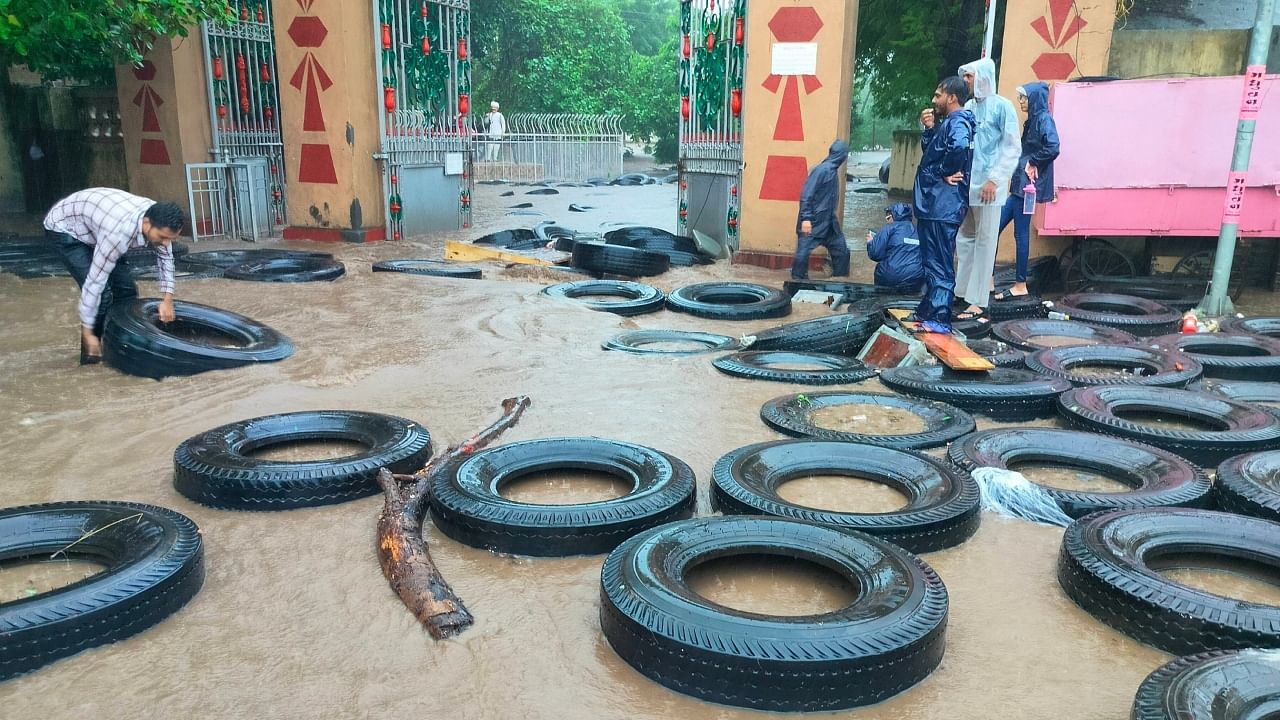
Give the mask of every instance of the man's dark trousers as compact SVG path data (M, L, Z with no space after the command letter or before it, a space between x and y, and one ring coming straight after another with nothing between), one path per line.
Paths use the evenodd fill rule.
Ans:
M811 253L819 246L825 247L831 259L833 276L840 277L848 277L850 270L850 257L846 240L843 233L837 233L834 237L820 238L810 234L802 234L798 236L796 252L791 273L793 279L801 280L808 279L808 266Z
M121 256L110 275L101 296L94 327L94 334L101 338L103 332L106 316L113 304L130 302L138 296L138 289L130 270L127 256ZM46 238L54 243L67 269L82 289L92 266L94 248L81 242L70 235L46 230Z
M916 311L917 316L923 320L930 320L950 327L955 285L954 257L956 246L956 239L960 225L939 221L922 219L917 221L917 232L919 237L922 263L925 279L925 294Z

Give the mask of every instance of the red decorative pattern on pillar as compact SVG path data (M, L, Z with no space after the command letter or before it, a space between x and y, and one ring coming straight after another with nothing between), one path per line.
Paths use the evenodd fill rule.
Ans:
M143 138L140 143L140 164L171 166L171 161L164 138L157 110L165 102L150 84L156 77L157 71L151 60L145 60L141 66L133 70L134 77L143 83L133 100L133 104L141 108L143 113L142 132L161 134L162 138Z
M778 42L796 43L811 42L823 26L823 22L813 7L780 7L769 23L770 30ZM773 137L777 141L803 141L805 137L799 90L800 76L786 76L783 96ZM803 76L806 95L815 92L823 86L817 76ZM769 75L763 84L764 88L776 94L784 76Z
M1069 43L1074 40L1088 23L1080 15L1073 0L1048 0L1049 13L1033 21L1030 26L1053 50L1060 51ZM1076 60L1069 52L1044 52L1032 64L1032 69L1038 79L1047 81L1066 80L1077 68Z
M331 87L333 82L313 53L308 49L290 80L290 85L304 94L304 114L302 131L323 133L326 129L320 95ZM323 184L337 184L336 170L331 149L327 142L313 143L301 144L300 164L298 178L300 182ZM312 16L299 16L292 21L287 33L298 48L320 48L327 37L328 29L320 18ZM299 7L308 14L317 0L297 0Z
M800 200L804 184L808 174L808 162L806 158L794 156L768 156L759 199L796 202Z

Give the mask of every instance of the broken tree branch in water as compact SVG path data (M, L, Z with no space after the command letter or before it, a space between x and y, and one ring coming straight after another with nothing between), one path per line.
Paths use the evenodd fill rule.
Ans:
M384 575L405 604L436 640L452 637L472 625L475 620L435 566L421 532L421 526L431 485L436 476L453 462L487 446L518 421L531 402L527 396L505 399L502 404L504 416L462 444L452 446L444 453L432 459L415 475L395 475L384 468L379 472L378 481L384 492L384 507L378 519L378 555Z

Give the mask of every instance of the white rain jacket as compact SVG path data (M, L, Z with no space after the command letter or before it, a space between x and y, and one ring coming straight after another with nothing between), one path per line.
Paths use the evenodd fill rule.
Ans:
M977 117L977 125L970 186L970 205L988 205L1003 206L1008 198L1011 178L1016 171L1021 152L1018 114L1013 104L997 93L996 70L994 62L989 59L982 59L962 66L958 72L962 76L970 71L974 74L974 97L964 106ZM996 194L992 203L982 203L980 190L989 181L995 181Z

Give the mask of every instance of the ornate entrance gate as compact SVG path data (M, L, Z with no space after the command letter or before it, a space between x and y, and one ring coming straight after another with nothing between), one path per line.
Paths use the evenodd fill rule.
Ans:
M747 0L684 0L681 4L681 40L679 53L680 113L680 171L678 225L682 234L696 229L736 247L740 204L739 191L742 163L742 122Z
M397 241L406 235L470 226L471 211L473 146L470 122L470 0L374 0L378 76L382 84L384 112L381 116L381 152L378 157L383 170L388 236Z
M228 0L236 19L225 25L205 22L201 30L204 42L214 162L188 167L188 189L192 202L193 228L198 235L259 236L285 224L286 180L279 112L278 79L272 19L272 0Z

